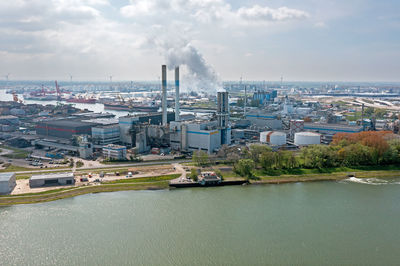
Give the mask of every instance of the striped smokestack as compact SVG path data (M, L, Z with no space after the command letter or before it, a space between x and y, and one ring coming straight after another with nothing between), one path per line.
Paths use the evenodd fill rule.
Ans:
M175 121L180 121L180 106L179 99L180 101L179 92L179 85L180 87L179 80L179 67L178 65L175 69Z
M162 123L164 126L167 125L167 82L166 65L162 65Z

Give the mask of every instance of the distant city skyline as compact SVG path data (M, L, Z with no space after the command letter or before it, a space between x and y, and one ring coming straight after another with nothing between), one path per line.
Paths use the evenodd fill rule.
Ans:
M279 81L282 75L288 81L377 81L400 82L400 2L392 0L375 1L369 0L327 1L305 0L272 1L182 0L51 0L0 1L0 80L47 80L51 79L80 81L85 80L109 81L111 75L113 81L128 80L157 80L160 75L160 65L165 63L187 65L187 71L182 67L183 76L187 75L188 81L200 77L204 79L215 79L210 84L217 81L238 80L242 76L244 80L256 80ZM173 77L169 71L169 80Z

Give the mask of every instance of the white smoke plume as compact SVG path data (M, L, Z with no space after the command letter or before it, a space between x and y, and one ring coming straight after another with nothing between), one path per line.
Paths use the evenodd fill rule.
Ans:
M190 91L205 92L214 94L216 91L221 89L222 83L213 68L208 64L200 53L194 46L187 42L177 42L164 49L164 54L168 68L172 70L176 66L185 67L186 72L181 79L181 82L183 90Z

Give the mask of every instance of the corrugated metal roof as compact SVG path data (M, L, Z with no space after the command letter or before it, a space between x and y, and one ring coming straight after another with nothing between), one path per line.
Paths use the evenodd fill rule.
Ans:
M16 174L12 172L8 172L6 173L0 173L0 182L8 182L10 178L14 175Z
M74 174L71 172L67 172L63 173L57 173L51 174L33 175L31 176L30 180L34 180L49 179L55 179L66 178L70 178L74 177Z

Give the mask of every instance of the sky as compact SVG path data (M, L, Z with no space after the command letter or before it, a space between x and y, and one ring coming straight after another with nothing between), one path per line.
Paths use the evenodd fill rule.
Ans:
M186 0L13 0L0 2L0 79L5 79L8 73L10 80L32 79L37 80L48 79L69 80L71 74L74 80L109 80L110 75L115 80L158 80L161 70L161 64L168 63L170 69L174 63L182 65L182 73L191 79L238 80L242 76L244 80L258 80L275 81L281 79L293 81L400 81L400 1L396 0L287 0Z

